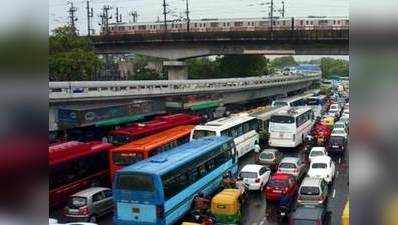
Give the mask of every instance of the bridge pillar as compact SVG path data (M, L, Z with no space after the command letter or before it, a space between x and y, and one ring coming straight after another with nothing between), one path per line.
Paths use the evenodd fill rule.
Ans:
M181 61L164 61L163 64L165 67L167 71L168 76L168 80L187 80L188 78L188 69L186 63Z

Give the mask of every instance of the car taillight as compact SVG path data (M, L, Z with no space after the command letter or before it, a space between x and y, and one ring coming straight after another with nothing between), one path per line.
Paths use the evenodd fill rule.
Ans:
M163 218L164 216L164 209L163 205L156 205L156 212L157 218Z
M261 182L260 181L260 179L258 178L254 181L257 183Z
M83 206L85 207L80 207L79 210L79 214L81 215L85 215L89 214L89 210L87 206Z

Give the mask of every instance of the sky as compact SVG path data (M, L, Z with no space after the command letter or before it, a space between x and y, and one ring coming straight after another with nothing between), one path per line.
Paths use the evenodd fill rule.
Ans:
M264 17L268 16L269 5L261 4L271 0L189 0L190 8L190 19L215 18L241 18ZM147 22L156 21L158 17L162 18L163 7L162 9L163 0L89 0L94 10L93 25L97 33L99 29L98 23L100 22L99 15L103 6L108 5L113 7L112 14L114 14L117 6L125 22L131 21L132 17L127 15L132 11L138 11L138 22ZM323 16L334 17L349 17L349 0L284 0L285 4L285 17L292 17ZM49 3L49 31L68 22L68 16L67 12L68 6L68 2L72 2L77 9L77 28L81 34L87 34L86 0L51 0ZM174 19L183 14L185 10L185 0L166 0L170 11L169 18ZM274 0L275 9L282 9L282 0ZM276 11L274 15L280 15Z

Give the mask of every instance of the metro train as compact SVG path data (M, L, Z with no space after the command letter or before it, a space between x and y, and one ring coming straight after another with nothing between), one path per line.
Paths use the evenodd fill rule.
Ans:
M294 29L299 30L341 30L348 29L350 25L350 22L348 18L315 17L309 17L305 18L276 18L272 20L272 27L271 24L271 19L267 18L245 18L223 19L208 19L192 20L190 21L189 32L209 32L250 31L259 31L280 30L290 30ZM160 21L158 22L123 23L111 23L109 26L109 31L111 35L128 34L137 34L160 33L164 32L164 23ZM172 33L187 32L187 21L181 21L177 22L167 22L167 31Z

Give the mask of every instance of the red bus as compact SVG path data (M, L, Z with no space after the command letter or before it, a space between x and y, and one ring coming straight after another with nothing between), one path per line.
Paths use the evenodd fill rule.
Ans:
M141 123L135 123L131 125L124 127L120 128L110 132L110 141L115 145L120 145L154 134L177 126L184 125L189 125L198 124L202 118L196 115L182 114L174 114L170 115L156 116L152 121Z
M111 180L117 170L121 169L122 167L130 165L136 162L147 158L159 153L170 149L183 144L189 142L190 132L196 125L183 125L166 130L156 134L151 135L146 137L121 146L113 149L110 151L109 158Z
M64 202L70 195L75 193L90 186L109 185L108 151L113 148L113 145L97 141L88 142L86 143L74 141L67 142L49 146L49 165L50 169L49 178L49 204L51 208Z

